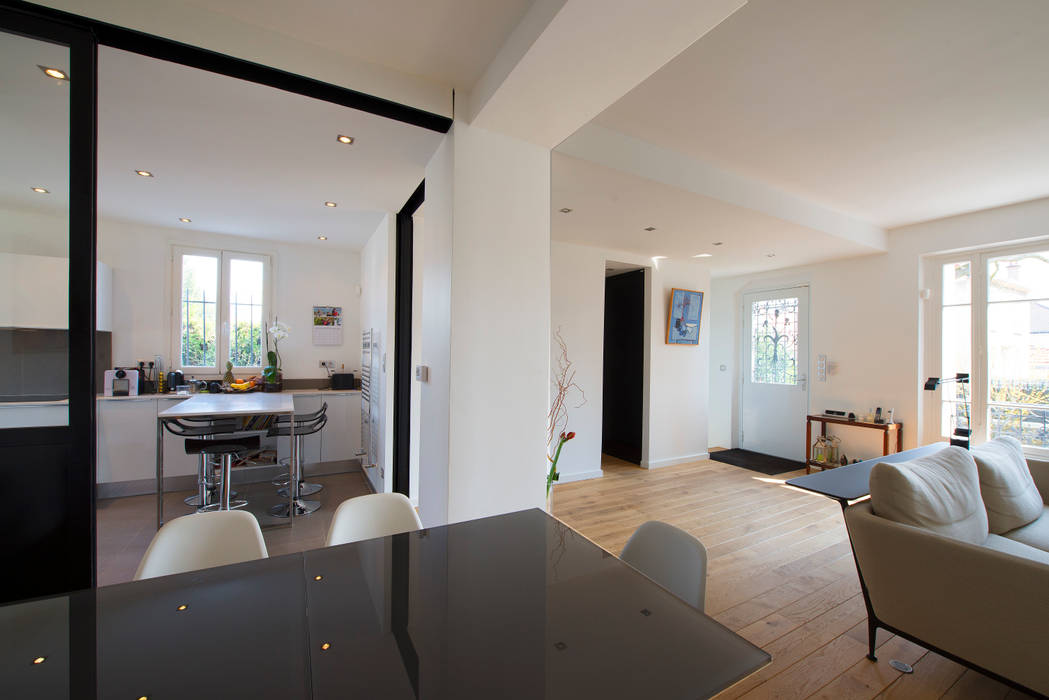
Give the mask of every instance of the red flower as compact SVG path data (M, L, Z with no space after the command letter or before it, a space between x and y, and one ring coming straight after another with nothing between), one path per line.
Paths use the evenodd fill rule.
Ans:
M562 437L566 440L570 440L574 438L577 434L574 432L570 432L566 435L562 432Z

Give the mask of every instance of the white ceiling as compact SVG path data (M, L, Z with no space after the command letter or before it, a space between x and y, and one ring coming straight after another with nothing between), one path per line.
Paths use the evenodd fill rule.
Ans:
M1049 3L1044 0L792 0L750 0L748 4L600 115L596 123L739 174L884 228L1049 196L1049 91L1047 87Z
M60 211L68 207L68 163L69 83L46 77L37 66L68 68L68 48L10 34L0 34L0 122L0 205L6 208ZM32 192L30 188L35 186L47 187L52 193L43 195Z
M355 0L299 0L292 4L284 0L187 0L192 4L234 17L239 21L268 29L323 48L433 80L460 90L468 90L473 86L532 3L532 0Z
M109 48L101 48L99 62L99 167L98 200L100 218L359 250L375 230L386 211L398 211L423 178L425 165L443 137L438 133L290 93ZM36 64L68 68L65 48L4 34L0 39L0 91L5 107L0 113L0 134L5 149L0 166L0 204L11 209L61 211L68 205L68 83L45 77ZM338 133L353 136L356 143L347 147L335 141ZM38 184L52 193L40 196L29 189ZM152 179L135 175L136 168L155 173ZM337 202L335 209L324 206L325 200ZM179 217L191 218L192 224L180 224Z
M596 246L652 257L661 256L682 261L707 251L712 257L694 261L709 267L713 276L728 276L874 253L872 248L846 239L617 170L555 152L552 161L551 235L554 240L584 245ZM560 208L571 208L571 214L560 213ZM652 232L643 230L649 226L657 228Z
M103 47L100 52L99 105L99 204L101 216L166 226L181 226L178 217L193 219L186 227L221 233L316 244L318 235L328 236L325 245L361 249L386 211L398 211L424 176L424 167L442 139L442 134L263 86ZM354 144L346 147L335 140L338 133L354 136ZM138 177L135 169L149 170L155 178ZM324 207L325 200L337 202L337 208Z

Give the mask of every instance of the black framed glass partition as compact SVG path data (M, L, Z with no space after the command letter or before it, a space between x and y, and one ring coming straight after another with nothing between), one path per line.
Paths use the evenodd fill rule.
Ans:
M92 586L93 582L94 387L93 368L95 312L95 41L88 31L11 10L0 9L0 137L5 155L0 160L0 479L16 498L0 519L18 575L7 576L0 588L0 600L10 600Z

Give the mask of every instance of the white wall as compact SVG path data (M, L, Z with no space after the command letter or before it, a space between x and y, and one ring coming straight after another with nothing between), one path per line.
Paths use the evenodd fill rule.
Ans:
M551 257L551 329L560 328L567 345L579 385L586 391L587 401L581 408L569 407L569 429L577 432L577 438L565 446L559 466L562 482L600 476L603 388L603 333L605 262L612 261L647 267L646 392L643 419L645 423L642 466L652 468L707 458L709 350L711 345L709 275L705 264L659 260L658 267L648 258L618 251L553 242ZM670 290L675 287L705 292L698 346L666 345L665 338ZM557 345L551 340L552 365L556 360Z
M575 375L575 381L585 394L585 403L581 406L574 394L567 403L568 415L567 430L576 432L576 438L565 445L559 461L560 483L601 476L604 306L606 250L554 242L551 246L551 334L559 330L565 342ZM560 350L553 336L551 342L551 374L556 370Z
M376 492L392 491L393 468L392 463L393 427L393 370L395 282L394 267L395 263L396 223L394 214L387 214L361 252L361 269L360 328L373 330L373 354L378 353L379 360L372 363L380 369L371 379L371 400L379 406L378 443L375 447L375 467L365 467L365 473Z
M431 367L431 380L423 390L420 510L425 524L432 525L541 506L544 502L545 424L548 396L550 316L550 151L457 121L427 168L427 242L424 270L423 362Z
M922 257L938 253L1049 236L1049 198L893 229L889 236L889 249L885 254L714 281L712 331L717 339L711 358L711 405L720 407L710 415L710 445L736 446L738 436L741 293L748 291L806 284L810 285L811 313L810 409L815 413L828 408L853 410L879 406L896 409L896 419L902 423L905 449L938 439L918 433L924 375L920 363L920 327L923 303L920 299ZM843 448L850 459L880 455L880 436L863 435L867 431L842 429ZM827 355L830 368L826 382L815 381L815 359L820 353ZM797 426L800 440L804 426Z
M420 386L419 477L419 514L425 526L437 526L449 522L449 464L451 368L451 302L454 193L454 157L456 129L452 130L444 139L426 167L426 214L425 251L422 263L422 284L413 288L413 296L421 295L420 334L420 363L429 367L429 380Z
M337 366L344 363L347 371L359 371L360 333L357 287L360 277L360 256L356 252L320 246L288 244L244 237L148 226L112 220L100 220L99 225L98 257L113 269L113 362L120 365L151 359L159 353L167 362L172 352L172 274L171 251L173 245L232 250L270 255L273 266L273 313L290 326L290 336L280 344L285 378L324 377L326 372L319 367L320 360L334 360ZM312 308L313 304L342 305L344 312L344 345L332 347L315 347L312 343Z
M53 213L42 211L19 209L0 208L0 252L55 257L68 257L68 244L69 240L67 212Z

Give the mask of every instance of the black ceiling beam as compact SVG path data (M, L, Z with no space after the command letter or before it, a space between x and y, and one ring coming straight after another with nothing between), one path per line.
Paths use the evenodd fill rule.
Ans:
M453 121L447 117L340 86L176 41L19 0L0 0L0 6L17 10L93 32L99 44L280 89L292 93L355 109L440 133L448 133Z

